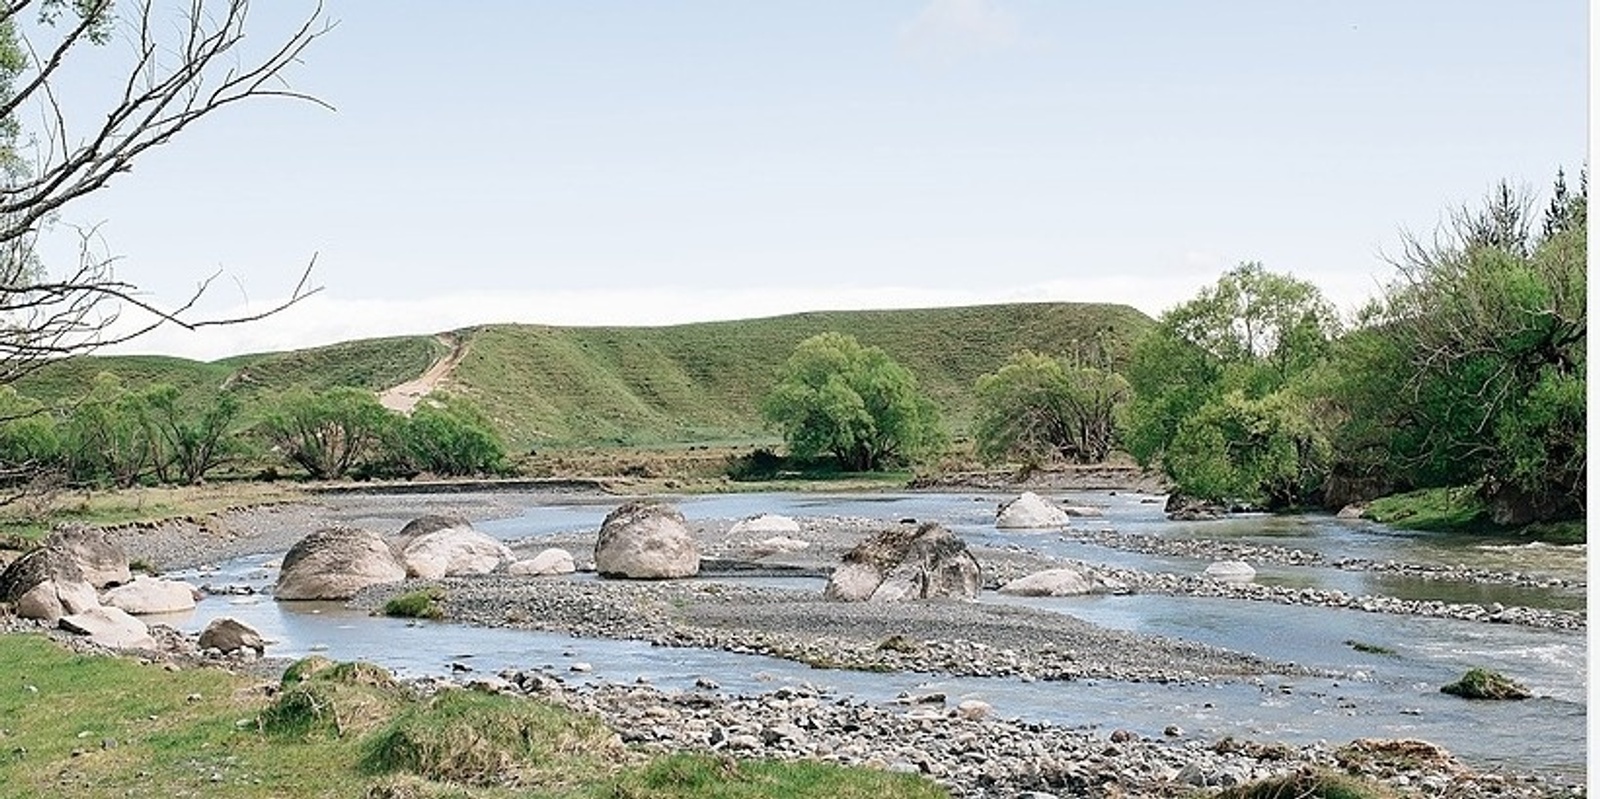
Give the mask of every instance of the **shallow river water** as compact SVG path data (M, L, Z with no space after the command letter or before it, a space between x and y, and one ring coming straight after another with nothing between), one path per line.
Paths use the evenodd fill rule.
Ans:
M183 630L198 630L216 616L238 617L277 642L268 652L290 658L317 651L339 659L364 658L413 675L447 672L456 663L489 675L505 668L545 668L569 673L571 678L629 682L642 677L661 687L689 689L703 677L730 693L753 693L800 682L869 701L886 702L905 692L941 691L953 698L983 698L1002 716L1156 736L1170 723L1207 739L1230 735L1269 740L1342 743L1358 737L1415 737L1441 744L1476 766L1583 776L1585 767L1587 691L1585 634L1580 633L1235 600L1149 595L1024 599L985 593L979 601L1023 604L1118 629L1191 640L1339 673L1338 679L1269 677L1260 681L1181 685L1095 681L1052 682L827 671L773 658L511 630L369 617L335 603L275 603L269 596L209 597L193 613L163 620ZM1411 533L1328 517L1249 517L1202 523L1167 522L1148 496L1099 492L1059 495L1071 503L1102 506L1105 517L1073 520L1084 527L1172 538L1200 537L1315 551L1330 559L1354 557L1546 573L1578 580L1584 573L1582 549L1519 546L1505 542ZM843 495L757 494L681 498L677 505L689 519L728 519L766 513L939 521L975 544L1025 546L1047 554L1150 571L1199 573L1208 560L1129 553L1077 542L1057 534L1005 532L992 526L997 495L904 493ZM1258 567L1260 581L1408 597L1568 608L1584 606L1581 592L1480 586L1319 567ZM594 529L619 500L606 498L535 507L516 517L479 522L477 528L507 540ZM1475 665L1498 669L1529 686L1536 699L1505 703L1471 702L1440 694L1437 688ZM199 583L271 586L277 554L244 558L178 576ZM819 580L760 578L759 585L820 592ZM1390 654L1355 652L1351 640L1384 647ZM593 670L569 672L580 661Z

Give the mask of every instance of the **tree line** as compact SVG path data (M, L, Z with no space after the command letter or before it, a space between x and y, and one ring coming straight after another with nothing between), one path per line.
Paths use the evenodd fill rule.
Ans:
M271 477L281 466L316 479L412 476L423 472L443 476L496 475L507 471L505 449L489 420L467 400L445 396L429 397L408 416L385 409L371 392L348 386L319 391L300 389L254 402L248 419L244 402L231 390L180 389L168 383L134 389L107 372L98 376L85 394L50 408L7 387L0 387L0 482L20 492L39 483L127 488L140 485L201 483L224 469L252 467Z
M1559 172L1547 205L1538 211L1529 196L1502 181L1480 205L1457 208L1431 240L1406 236L1391 284L1346 320L1313 284L1248 262L1230 270L1191 299L1165 312L1136 344L1124 372L1040 353L1020 352L975 383L974 453L986 462L1038 466L1051 462L1098 463L1116 449L1164 472L1180 491L1198 498L1274 509L1337 505L1421 487L1475 487L1504 524L1577 517L1586 509L1586 168L1574 192ZM879 350L831 332L800 344L761 409L798 458L830 457L851 471L901 465L939 453L948 442L936 406L918 390L914 376Z

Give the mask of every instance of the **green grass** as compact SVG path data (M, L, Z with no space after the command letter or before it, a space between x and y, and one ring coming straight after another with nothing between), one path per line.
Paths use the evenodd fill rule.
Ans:
M1455 531L1482 530L1490 526L1488 508L1472 487L1426 489L1388 496L1374 500L1369 504L1365 515L1373 520L1399 528L1429 531Z
M533 700L453 690L426 701L414 698L377 666L308 659L293 667L276 699L269 700L252 679L206 668L175 672L125 659L74 655L39 635L5 634L0 639L0 797L212 797L246 799L277 797L454 797L458 799L670 797L857 797L861 799L919 799L946 796L940 788L920 778L810 763L785 764L694 755L649 756L624 749L597 720Z
M1473 486L1424 489L1380 498L1370 502L1364 515L1372 520L1398 528L1435 532L1450 532L1501 535L1513 534L1522 539L1559 544L1584 543L1587 539L1586 521L1580 519L1537 523L1518 528L1510 528L1494 524L1488 507Z
M831 330L852 335L866 345L879 347L912 371L958 433L968 425L973 409L972 386L978 376L999 368L1010 355L1022 348L1063 355L1084 347L1077 342L1102 341L1113 365L1123 365L1136 336L1151 324L1147 316L1127 306L1061 303L1040 303L911 310L819 312L758 319L645 328L566 328L500 324L466 331L468 350L453 379L453 387L478 401L499 426L513 451L584 444L618 446L769 440L773 437L759 418L758 405L796 345L809 336Z
M442 619L444 615L439 603L444 597L443 591L435 586L429 588L408 592L394 597L386 601L382 609L383 615L392 617L409 618Z

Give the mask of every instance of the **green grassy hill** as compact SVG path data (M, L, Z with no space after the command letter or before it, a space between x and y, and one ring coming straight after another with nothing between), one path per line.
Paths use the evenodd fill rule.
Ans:
M914 372L958 432L964 430L972 411L972 386L977 377L998 368L1011 353L1025 349L1122 365L1137 337L1152 321L1131 307L1099 304L1032 303L915 310L818 312L759 319L652 327L566 327L495 325L456 331L464 354L442 389L471 397L495 420L513 452L544 447L744 442L773 439L759 419L758 404L796 344L810 336L831 330L856 336L863 344L880 347ZM81 357L55 364L20 382L17 390L49 402L80 396L99 372L117 373L130 387L168 381L182 388L227 388L242 393L249 406L263 396L297 386L351 385L377 391L416 377L450 350L437 336L413 336L357 341L293 352L240 356L210 363L154 356Z
M513 325L492 326L463 331L468 350L449 382L450 389L472 397L494 418L515 450L544 445L744 441L771 438L758 417L759 398L774 384L780 367L799 341L829 330L854 335L865 345L878 346L914 373L958 431L964 429L972 411L972 386L977 377L998 368L1012 353L1025 348L1058 355L1104 356L1120 367L1134 340L1152 322L1132 307L1094 304L1037 303L912 310L819 312L758 319L645 328L565 328Z

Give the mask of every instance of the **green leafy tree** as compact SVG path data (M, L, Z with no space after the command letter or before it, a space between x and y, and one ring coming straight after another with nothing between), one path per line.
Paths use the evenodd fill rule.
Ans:
M1058 459L1081 463L1102 462L1117 442L1116 418L1132 392L1125 379L1116 374L1093 368L1069 368L1054 358L1027 351L1016 354L997 372L979 377L975 388L977 410L974 430L978 455L990 464L1011 457L1032 465Z
M157 459L158 447L147 404L142 394L128 390L114 374L102 373L96 377L89 393L70 407L65 427L64 446L70 477L79 482L108 483L117 487L132 487L150 475Z
M172 385L160 384L144 392L144 401L157 446L154 464L159 481L193 484L203 481L206 475L233 455L236 448L230 434L240 415L241 405L233 394L225 392L205 395L185 395Z
M354 387L336 387L317 394L302 390L283 396L262 423L262 431L284 457L303 468L315 479L339 479L367 460L384 456L384 443L392 437L397 417L381 405L371 393Z
M1326 435L1314 422L1307 405L1293 391L1279 391L1254 400L1235 390L1203 406L1197 414L1182 421L1165 460L1183 492L1204 498L1241 500L1264 507L1293 507L1307 505L1319 492L1332 452Z
M869 471L903 463L937 452L946 441L935 405L919 388L913 374L876 347L864 347L852 336L827 332L802 341L784 365L779 383L761 404L765 419L781 431L793 456L808 458L829 454L847 471Z
M1127 374L1135 396L1128 410L1127 448L1142 464L1158 463L1181 490L1209 500L1248 500L1270 504L1297 504L1305 500L1308 471L1323 467L1327 458L1312 458L1321 448L1312 444L1285 446L1299 435L1280 432L1300 429L1307 403L1288 396L1272 399L1278 393L1288 391L1327 358L1340 327L1337 313L1312 283L1268 271L1257 263L1245 263L1230 271L1191 300L1167 311L1137 344ZM1293 468L1281 465L1266 469L1261 464L1278 462L1285 453L1297 453L1309 459ZM1287 483L1284 474L1300 475Z
M459 397L433 398L419 405L400 428L399 437L406 459L417 469L440 475L453 476L500 474L506 470L505 449L489 420L474 406Z
M27 480L43 472L59 470L62 459L61 435L54 417L41 403L19 394L10 386L0 386L0 482L8 485Z
M1355 444L1371 445L1362 424L1394 431L1383 458L1366 457L1341 443L1340 461L1377 474L1400 487L1481 485L1490 498L1504 500L1506 522L1579 514L1585 503L1585 423L1587 299L1586 198L1568 193L1561 178L1537 236L1533 236L1532 202L1500 183L1479 208L1457 211L1447 228L1427 243L1410 237L1395 264L1398 276L1368 314L1350 360L1352 377L1333 391Z

